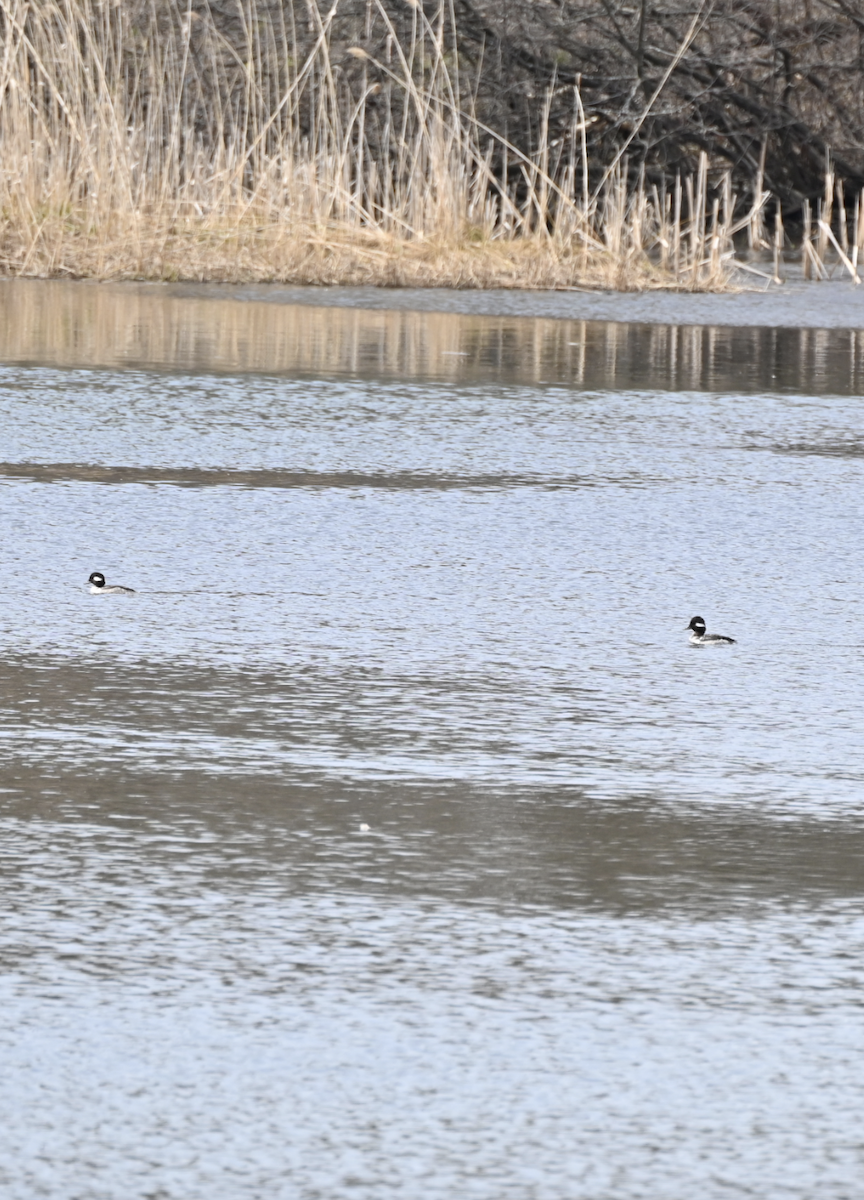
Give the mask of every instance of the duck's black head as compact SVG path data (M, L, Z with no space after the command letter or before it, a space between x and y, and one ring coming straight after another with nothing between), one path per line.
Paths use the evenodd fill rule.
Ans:
M701 616L694 616L691 620L687 628L691 630L699 636L705 635L706 630L706 624L704 620Z
M96 587L105 587L105 580L104 575L99 572L93 572L89 578L89 583Z

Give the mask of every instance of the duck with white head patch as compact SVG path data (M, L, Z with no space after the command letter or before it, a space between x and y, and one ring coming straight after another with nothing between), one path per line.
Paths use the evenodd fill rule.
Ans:
M99 572L92 572L89 578L90 588L91 594L134 594L135 590L121 585L107 585L103 574Z
M694 616L687 627L691 632L689 642L693 645L708 645L735 644L735 639L727 636L707 633L705 620L700 616Z

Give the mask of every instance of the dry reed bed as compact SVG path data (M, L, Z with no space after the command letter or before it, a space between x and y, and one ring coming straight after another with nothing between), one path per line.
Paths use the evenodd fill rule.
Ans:
M0 270L11 275L459 287L724 289L736 274L733 238L747 228L752 246L775 245L775 277L783 223L766 239L762 217L768 197L759 183L752 206L741 216L728 176L711 184L704 154L695 178L677 181L669 192L627 183L626 164L620 156L592 189L587 176L586 117L574 88L571 135L552 144L545 133L534 155L523 154L476 120L459 76L455 16L444 1L432 21L414 0L411 39L400 43L381 0L374 0L377 17L390 27L387 59L376 60L362 47L334 50L331 29L339 0L327 14L308 4L317 35L310 53L302 58L291 22L278 24L247 0L238 9L248 25L247 54L240 59L207 15L178 8L172 25L158 7L98 0L0 0L3 36L0 58ZM833 183L809 244L817 278L823 273L830 239L851 265L860 245L857 215L852 256L844 220L838 241L830 231ZM347 55L363 66L359 95L338 64ZM491 168L493 144L507 164L497 175Z

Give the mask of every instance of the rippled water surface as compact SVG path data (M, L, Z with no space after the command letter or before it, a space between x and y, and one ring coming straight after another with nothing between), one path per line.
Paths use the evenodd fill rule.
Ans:
M0 861L4 908L0 929L0 1188L5 1199L446 1200L712 1200L727 1197L852 1200L860 1194L864 975L864 562L861 526L864 443L857 344L840 333L767 343L733 330L691 331L630 331L565 322L353 313L269 306L259 329L248 305L171 301L148 365L140 301L77 333L35 294L3 315L6 365L0 371L0 685ZM736 645L691 648L684 628L697 611ZM133 597L90 596L84 582L93 569L138 590Z

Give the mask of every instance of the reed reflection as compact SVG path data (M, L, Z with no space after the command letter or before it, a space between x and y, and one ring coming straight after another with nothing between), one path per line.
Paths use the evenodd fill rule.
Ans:
M9 280L0 287L0 360L9 363L35 363L62 367L151 368L163 370L395 378L558 384L588 389L792 391L854 395L864 389L864 331L629 324L575 320L330 307L235 299L227 289L224 297L146 284L98 285L49 281Z

